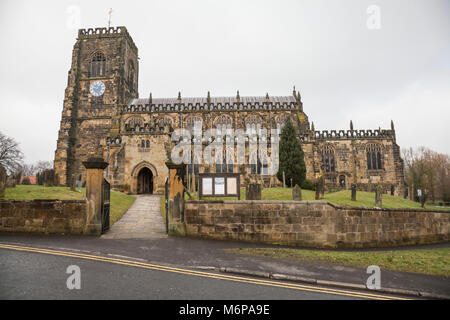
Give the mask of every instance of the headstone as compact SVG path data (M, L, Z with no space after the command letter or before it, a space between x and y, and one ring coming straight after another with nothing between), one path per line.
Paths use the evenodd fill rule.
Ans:
M351 186L351 199L352 201L356 201L356 195L357 189L357 185L353 183Z
M261 200L261 184L255 183L249 183L246 188L246 200Z
M382 190L381 186L377 186L375 189L375 206L377 207L381 207L382 205Z
M314 183L315 191L315 200L319 200L320 198L320 192L319 179L316 179Z
M5 192L6 186L7 176L6 171L3 166L0 165L0 198L4 197L5 196Z
M321 175L316 179L315 184L315 189L316 193L315 194L315 198L316 200L323 199L324 197L324 179L322 175Z
M301 188L297 185L296 184L292 191L293 199L295 201L301 201L302 199L302 197Z

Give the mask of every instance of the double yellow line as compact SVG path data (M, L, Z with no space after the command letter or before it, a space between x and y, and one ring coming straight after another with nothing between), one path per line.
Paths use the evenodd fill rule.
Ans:
M128 260L91 255L50 249L44 249L6 244L0 243L0 248L12 250L29 252L69 257L81 259L105 262L122 265L140 268L176 273L180 274L224 280L260 285L297 290L354 297L366 299L387 300L409 300L402 298L369 293L319 287L274 281L235 276L218 274L192 270L164 266Z

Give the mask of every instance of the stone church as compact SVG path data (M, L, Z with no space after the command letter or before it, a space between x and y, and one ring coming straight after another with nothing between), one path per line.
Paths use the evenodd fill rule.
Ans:
M138 49L125 27L80 29L72 54L72 63L69 73L55 155L54 168L62 186L78 181L85 181L85 169L81 163L94 154L101 155L109 164L105 174L112 187L134 193L162 193L168 172L165 164L174 145L171 141L171 134L175 128L192 129L195 123L200 123L203 130L216 128L225 134L229 129L241 129L248 133L254 133L263 128L280 130L288 117L296 128L304 152L308 179L312 181L320 175L324 176L327 190L348 189L355 182L360 190L371 190L374 184L381 184L386 192L400 196L405 194L404 168L392 121L390 129L356 130L351 122L348 130L334 130L316 131L305 113L300 93L294 89L291 96L240 96L239 90L235 96L225 97L214 97L209 92L203 97L184 98L179 92L177 98L153 98L151 93L141 98L138 94L138 82L139 70ZM242 184L255 179L262 182L265 186L282 184L273 176L265 175L270 160L260 158L258 153L246 154L246 164L235 164L229 150L223 150L224 163L206 165L194 159L186 170L193 175L204 172L229 172L240 173Z

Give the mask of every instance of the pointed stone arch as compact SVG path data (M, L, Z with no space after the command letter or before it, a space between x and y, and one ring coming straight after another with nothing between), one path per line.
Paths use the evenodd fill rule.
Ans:
M158 172L155 166L152 164L146 161L142 161L136 165L133 169L131 173L132 181L132 192L135 193L155 193L157 190ZM143 178L139 174L144 170L148 170L150 171L149 175L152 176L149 178L151 182L147 182L149 181L144 179L146 183L150 183L148 190L150 190L150 192L140 192L140 186L139 188L140 183L139 179ZM141 183L142 185L142 180Z
M139 172L139 171L145 167L146 167L151 170L154 177L158 177L158 173L156 168L154 165L147 161L142 161L136 165L133 169L131 173L131 177L135 178Z

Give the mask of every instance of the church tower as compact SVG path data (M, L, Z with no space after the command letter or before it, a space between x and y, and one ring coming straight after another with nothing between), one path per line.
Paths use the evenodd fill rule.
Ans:
M82 162L95 153L101 152L102 146L106 137L118 131L121 107L127 104L133 98L138 98L138 50L125 27L113 27L109 28L80 29L72 54L72 63L68 75L68 83L66 89L54 163L55 173L58 174L60 184L67 185L71 183L72 179L84 180L85 173Z

